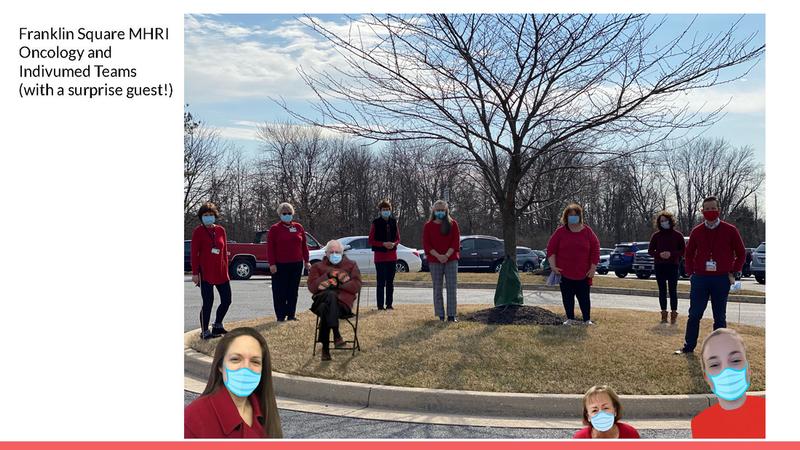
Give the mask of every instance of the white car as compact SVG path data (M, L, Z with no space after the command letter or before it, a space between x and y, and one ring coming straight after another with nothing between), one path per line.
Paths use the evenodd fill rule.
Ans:
M373 252L368 243L368 236L351 236L338 239L345 248L345 255L356 263L362 273L375 273L376 270L373 259ZM396 263L396 268L397 272L417 272L421 270L421 260L418 251L400 244L397 248L397 253L398 259ZM324 249L310 251L310 262L313 264L322 260L325 254Z

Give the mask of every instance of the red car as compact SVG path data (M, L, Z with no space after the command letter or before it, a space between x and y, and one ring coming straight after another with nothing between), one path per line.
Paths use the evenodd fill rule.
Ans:
M228 242L229 266L230 275L232 279L243 280L249 279L255 273L268 274L269 270L269 264L267 260L267 242L268 232L266 230L256 232L253 243L242 243ZM316 250L323 247L318 240L306 231L307 247L311 250Z

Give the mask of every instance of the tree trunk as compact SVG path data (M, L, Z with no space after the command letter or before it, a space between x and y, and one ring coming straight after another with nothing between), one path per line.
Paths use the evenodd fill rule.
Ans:
M511 258L511 260L516 264L516 248L517 238L516 234L517 230L518 218L516 214L512 198L510 207L507 200L501 209L502 225L502 237L504 241L504 248L506 256Z

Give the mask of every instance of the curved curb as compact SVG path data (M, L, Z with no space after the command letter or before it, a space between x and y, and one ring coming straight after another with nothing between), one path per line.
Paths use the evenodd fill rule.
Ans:
M484 392L388 386L314 378L273 372L273 380L276 395L285 398L366 408L449 414L478 414L482 416L513 417L573 418L581 414L583 394L541 394ZM678 418L689 418L715 403L716 397L710 394L691 394L687 395L620 395L625 406L626 416L630 419ZM184 348L185 360L195 365L205 367L205 374L210 368L211 358L188 347L188 341L199 333L197 329L184 333ZM764 391L749 393L758 396L765 396ZM201 379L208 375L193 374Z

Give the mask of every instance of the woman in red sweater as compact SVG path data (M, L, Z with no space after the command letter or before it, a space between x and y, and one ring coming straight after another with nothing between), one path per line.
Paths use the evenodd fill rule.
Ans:
M611 387L603 385L591 387L586 393L583 400L583 424L587 426L575 433L574 439L601 439L605 438L634 439L640 438L638 431L633 427L620 421L622 414L622 407L619 397Z
M425 224L423 230L423 245L426 257L428 261L433 284L433 300L435 313L441 321L445 320L445 311L443 303L443 279L446 278L447 296L447 321L457 322L456 314L457 304L457 279L460 244L460 234L458 223L450 216L448 205L444 200L438 200L433 205L430 219Z
M270 265L271 281L274 309L277 321L282 322L286 320L297 320L295 315L300 281L304 268L310 270L309 254L305 232L301 224L292 220L295 210L290 203L281 203L276 210L281 219L270 227L267 238L267 259Z
M667 323L667 289L669 292L671 313L669 317L671 325L676 323L678 306L677 287L679 275L679 262L685 251L685 243L684 236L675 229L675 220L673 214L667 211L661 211L654 220L654 227L656 231L652 234L648 249L648 253L654 258L654 265L659 294L659 301L661 309L661 323Z
M201 331L201 339L207 339L224 335L226 331L223 326L223 320L231 304L231 290L228 269L228 257L226 231L223 227L215 224L219 214L217 207L212 202L206 202L199 208L198 217L202 223L195 228L192 234L190 253L191 251L192 279L193 283L201 288L202 306L200 317ZM221 302L217 309L215 321L211 331L208 330L214 299L214 290L215 285L220 296Z
M583 324L592 325L590 318L590 286L596 267L599 262L599 240L591 228L584 224L583 208L575 202L565 207L561 218L562 226L558 227L551 237L547 247L547 256L552 271L556 274L561 276L560 289L567 319L563 325L571 325L579 322L575 320L574 309L575 296L577 296L582 316Z
M184 409L184 437L209 439L220 438L283 438L281 424L273 388L270 353L265 338L254 329L245 327L231 330L217 345L207 386L201 396Z

